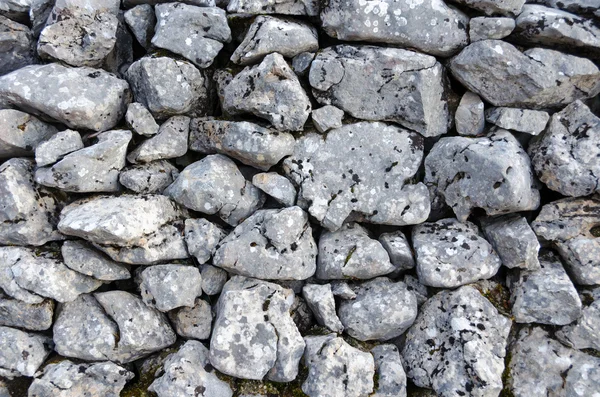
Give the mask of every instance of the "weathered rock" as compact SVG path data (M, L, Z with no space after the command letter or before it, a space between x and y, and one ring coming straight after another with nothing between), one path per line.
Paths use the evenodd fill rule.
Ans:
M328 328L333 332L340 333L345 329L336 312L335 302L333 292L330 284L319 285L317 284L306 284L302 290L302 294L308 306L312 312L316 320L319 324Z
M0 15L0 76L36 62L34 47L34 39L32 33L28 27L12 20L4 16Z
M265 171L275 165L283 158L293 153L295 141L293 136L289 133L272 130L253 123L244 121L238 122L232 121L193 119L190 126L190 149L205 154L221 153L238 160L245 164Z
M297 75L302 76L306 75L315 56L315 53L308 52L304 52L295 56L292 60L292 68Z
M140 163L146 163L157 160L175 158L183 156L187 152L190 120L190 118L185 116L173 116L163 123L160 127L157 134L143 142L127 156L127 160L133 164Z
M582 15L588 15L593 16L600 17L597 0L536 0L535 3L540 3L553 8L560 9L574 13Z
M600 350L600 288L598 287L590 291L583 291L580 295L582 301L587 302L591 301L591 303L585 305L582 311L582 315L575 323L563 326L555 335L560 341L569 346L578 349L584 349L588 348Z
M493 108L487 110L485 115L486 121L492 123L501 128L526 133L532 135L537 135L545 129L550 117L548 113L544 111L539 111L524 109L501 107Z
M540 246L537 237L529 225L524 217L517 215L508 215L495 218L486 219L482 221L482 230L500 258L503 265L509 268L519 268L529 270L534 270L540 268L538 257Z
M3 0L0 4L0 14L18 22L22 23L26 23L29 19L29 13L32 5L30 0Z
M469 23L469 33L470 41L473 42L484 40L500 40L510 35L515 28L516 24L514 18L500 17L478 17L470 19Z
M272 197L277 201L286 207L290 207L294 205L296 201L296 197L297 193L295 188L288 178L273 172L269 173L263 173L255 174L252 179L252 184L268 195Z
M520 14L526 0L450 0L454 2L484 13L487 15L497 15L495 14L511 16Z
M311 105L308 97L294 73L281 55L277 53L266 55L262 62L258 65L246 68L235 76L229 84L224 87L222 105L224 111L231 115L251 114L269 121L275 129L282 131L301 131L311 111Z
M195 303L196 298L202 294L202 282L200 272L197 267L184 265L170 264L165 264L147 267L140 274L140 288L142 299L146 305L153 307L163 312L166 312L182 306L193 307Z
M484 109L484 103L478 95L471 92L467 91L462 97L455 114L455 123L458 134L468 136L473 135L473 136L481 134L483 131L485 126Z
M125 166L127 147L132 137L132 133L127 130L114 130L101 133L98 137L98 142L88 147L78 150L66 155L62 160L52 166L39 168L35 171L35 179L36 183L50 187L54 187L66 191L82 193L91 192L114 192L119 190L118 178L120 170Z
M126 123L132 130L138 134L146 136L151 136L157 134L159 130L159 125L157 124L149 110L144 105L134 102L129 104L125 115Z
M398 349L395 345L389 344L382 344L371 349L370 351L374 358L375 368L378 378L378 385L372 397L406 397L406 376Z
M44 298L25 289L19 286L12 271L12 266L23 260L30 260L34 258L31 250L27 248L17 247L8 247L0 246L0 288L8 295L20 301L22 301L28 304L39 304L43 302Z
M119 175L119 182L128 189L140 194L144 194L161 193L176 179L179 174L179 170L166 160L159 160L144 164L134 165L123 169Z
M419 308L433 295L429 293L427 286L421 284L417 277L415 277L409 274L406 274L403 279L403 281L406 285L408 290L414 293L417 301L417 305Z
M377 121L381 120L392 121L428 136L436 136L446 133L450 122L445 98L446 92L442 66L434 57L401 49L366 46L339 45L327 48L318 53L311 65L309 80L318 103L334 105L356 118Z
M118 78L111 74L101 70L86 67L76 68L70 68L57 63L27 66L0 77L0 107L13 107L20 108L37 115L45 115L74 129L88 129L98 131L105 131L116 125L125 113L126 105L131 101L131 96L127 82Z
M539 206L540 198L538 186L531 169L529 158L515 137L506 130L497 130L484 137L477 138L455 137L441 138L433 147L425 160L425 174L424 183L429 187L434 208L442 202L451 207L459 220L464 223L475 208L483 209L487 215L494 215L535 209Z
M52 339L39 334L25 332L12 328L0 326L0 345L3 347L0 351L0 376L10 379L20 376L25 376L32 377L51 352Z
M356 294L350 286L349 286L347 281L343 280L332 280L330 284L331 286L333 295L340 298L345 299L356 299Z
M73 130L65 130L56 133L47 139L38 144L35 149L35 158L37 167L41 167L53 164L64 157L65 155L84 148L80 133Z
M453 75L468 89L478 94L485 100L495 106L539 109L560 107L579 99L587 99L600 93L600 70L589 60L547 49L537 48L530 49L522 53L512 45L498 40L483 40L471 44L449 61L449 67Z
M188 251L191 255L195 257L200 264L206 263L214 254L219 243L227 234L220 226L207 220L202 218L196 219L185 219L185 239Z
M259 210L240 224L226 237L220 242L213 259L213 264L234 274L263 279L286 280L303 280L312 276L316 270L317 245L313 238L308 216L301 208L295 206L282 209L275 209Z
M473 287L465 286L453 291L443 291L430 298L422 307L416 322L408 331L402 356L406 365L406 374L417 386L431 388L440 396L446 397L459 395L498 396L503 387L502 376L508 335L511 327L511 321L498 313L494 306Z
M255 14L272 14L295 15L317 16L319 12L319 3L315 0L284 0L277 2L271 2L267 0L231 0L227 6L227 11L230 13Z
M191 338L203 340L207 340L210 336L213 317L210 304L204 300L197 298L194 303L194 307L183 307L169 312L168 316L177 334L185 338Z
M224 270L220 268L207 264L201 265L202 287L204 293L208 295L214 295L219 294L224 286L228 279L228 273Z
M110 281L127 279L131 277L128 266L121 264L110 259L96 250L88 243L81 241L73 240L64 242L61 248L61 252L65 265L74 270L85 275L90 276L96 279L101 280Z
M396 268L395 272L408 270L415 267L415 262L413 256L412 250L406 238L402 232L398 230L398 231L381 234L378 239L381 244L388 254L391 262Z
M21 328L33 331L41 331L49 329L52 325L54 309L54 302L49 299L37 304L31 304L17 299L13 299L0 292L0 325L4 326Z
M326 105L318 109L313 109L311 116L312 122L315 127L319 132L324 133L331 129L336 128L342 127L342 120L344 117L344 111L334 106L330 105Z
M210 155L190 165L183 170L173 184L163 192L185 207L208 214L218 214L220 218L231 225L236 225L263 205L264 197L260 191L245 179L233 161L222 155Z
M154 8L149 4L140 4L126 11L124 14L125 21L138 42L146 49L149 49L151 44L151 40L154 35L155 27L157 22Z
M310 397L359 397L370 395L374 390L375 363L372 355L353 347L335 334L331 334L324 336L305 336L306 347L303 360L308 369L308 376L302 385L302 391Z
M10 109L2 109L0 112L0 122L2 126L0 133L0 159L23 156L31 156L39 144L46 139L51 138L57 131L56 127L41 121L37 118L21 111Z
M310 214L325 227L331 230L337 230L351 214L371 223L398 225L414 224L424 222L429 214L430 204L427 189L422 183L412 184L411 179L417 171L423 158L423 141L419 135L400 128L379 123L360 122L332 130L325 136L314 133L306 134L297 141L293 155L285 159L283 164L285 172L299 187L298 204L302 207L307 207Z

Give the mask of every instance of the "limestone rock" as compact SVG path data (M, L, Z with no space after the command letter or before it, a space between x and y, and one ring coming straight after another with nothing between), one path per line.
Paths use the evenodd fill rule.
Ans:
M590 291L583 291L580 295L582 299L587 302L591 301L590 305L585 305L582 310L582 315L575 323L563 326L555 335L560 341L569 346L578 349L584 349L588 348L600 350L600 287L597 287Z
M140 4L128 10L124 13L124 17L127 24L136 39L145 49L149 49L151 44L151 40L154 35L154 31L156 23L156 17L154 9L150 4Z
M176 179L179 174L179 170L169 162L165 160L158 160L149 163L130 166L123 169L119 175L119 181L123 186L132 191L139 194L145 194L162 193Z
M277 2L271 2L267 0L231 0L227 6L227 11L230 13L255 14L272 14L295 15L317 16L319 11L319 3L315 0L284 0Z
M210 336L212 328L212 321L213 317L210 304L204 300L197 298L196 299L193 307L181 307L168 313L168 316L177 334L185 338L190 338L203 340L207 340Z
M0 246L0 287L5 293L11 297L29 304L41 304L44 300L44 298L19 286L15 279L15 275L12 271L12 266L23 260L33 260L34 258L32 251L30 249L22 247L10 247Z
M57 131L56 127L41 121L37 118L21 111L10 109L2 109L0 112L0 121L2 128L0 135L0 159L23 156L31 156L33 152L42 141L52 137Z
M303 297L319 324L328 328L333 332L340 333L345 329L339 318L336 312L335 302L333 292L330 284L319 285L317 284L306 284L302 290Z
M164 122L160 127L156 135L144 141L127 156L127 160L133 164L140 163L146 163L158 160L175 158L183 156L187 152L190 120L190 118L185 116L173 116Z
M65 130L56 133L47 139L38 144L35 149L35 155L36 165L39 167L47 166L53 164L64 157L65 155L84 148L80 133L73 130Z
M485 125L484 110L484 106L483 102L479 96L469 91L467 91L463 96L456 111L455 116L456 129L459 135L475 136L479 135L483 132Z
M11 379L15 377L22 376L32 377L51 352L52 343L52 339L40 334L30 333L24 332L17 329L0 326L0 343L3 347L0 351L0 376Z
M214 254L219 243L227 234L220 226L205 219L200 218L198 219L185 219L185 239L188 251L191 255L195 257L200 264L206 263Z
M524 109L501 107L493 108L487 110L485 117L488 122L492 123L501 128L529 134L532 135L537 135L545 129L550 117L548 113L544 111L539 111Z
M27 26L14 21L0 14L0 46L1 50L0 59L0 75L8 73L28 65L36 63L35 51L34 50L35 42L31 31Z
M164 264L147 267L140 273L140 288L142 299L147 306L153 307L163 312L166 312L182 306L193 307L195 303L196 298L202 294L202 284L200 272L196 267L183 265L171 264Z
M371 349L370 351L374 358L376 372L378 376L378 386L372 397L406 397L406 376L398 348L392 344L381 344Z
M54 309L54 303L51 299L47 299L40 303L34 304L28 303L18 299L13 299L0 292L0 325L4 326L20 328L33 331L43 331L48 329L52 326Z
M76 240L64 241L61 248L61 252L65 265L71 269L83 274L99 280L110 281L127 279L131 277L128 266L114 261L97 251L88 243Z
M521 13L525 0L451 0L451 1L468 7L481 12L487 15L496 15L496 14L509 16L518 15Z
M538 253L540 249L540 245L536 236L524 217L517 215L509 215L488 219L482 221L482 228L488 240L494 248L501 260L503 265L509 268L519 268L529 270L535 270L540 268L538 257Z
M415 263L412 251L407 239L400 230L394 232L384 233L380 235L378 240L387 252L391 262L396 268L395 272L408 270L415 267Z
M311 118L314 125L318 132L324 133L331 129L336 128L342 127L342 120L344 117L344 111L334 106L330 105L326 105L318 109L314 109L311 114Z
M159 130L159 125L157 124L149 110L143 105L140 103L134 102L129 104L125 116L127 125L135 132L140 135L149 136L155 135Z
M274 199L286 207L290 207L294 205L296 201L296 196L297 194L296 189L292 183L285 177L274 172L264 173L255 174L252 179L252 184Z
M502 17L478 17L470 19L469 23L469 33L470 41L473 42L484 40L494 40L492 39L500 40L510 35L515 28L516 24L514 18Z

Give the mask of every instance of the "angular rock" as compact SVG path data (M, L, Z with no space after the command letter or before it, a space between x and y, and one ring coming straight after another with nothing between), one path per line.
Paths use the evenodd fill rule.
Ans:
M580 295L583 301L587 302L591 301L591 303L585 305L582 310L582 315L575 323L563 326L556 334L556 337L563 343L576 349L591 349L600 350L600 287L597 287L590 291L585 291Z
M177 334L185 338L190 338L203 340L207 340L210 336L213 317L210 304L204 300L197 298L194 303L194 307L182 307L169 312L168 316Z
M511 16L520 14L526 0L451 0L451 1L468 7L481 12L487 15L502 15Z
M214 254L219 243L227 234L220 226L200 217L199 219L187 219L185 222L185 239L188 250L189 253L197 259L200 264L206 263Z
M119 175L119 182L128 189L140 194L144 194L161 193L176 179L179 174L179 170L166 160L158 160L149 163L130 166L123 169Z
M317 16L319 12L319 3L315 0L282 0L278 2L271 2L267 0L231 0L227 6L227 11L230 13L255 14L272 14L295 15Z
M319 285L317 284L306 284L302 290L302 294L308 306L319 324L330 329L332 332L340 333L345 329L339 318L336 312L335 302L333 292L330 284Z
M0 15L6 16L6 17L21 23L26 23L29 19L29 13L32 6L31 1L27 0L3 0L0 4Z
M173 116L163 123L160 127L157 134L143 142L127 156L127 160L133 164L140 163L146 163L157 160L176 158L183 156L187 152L189 132L190 118L185 116Z
M356 299L356 294L350 286L349 286L347 281L333 280L330 284L332 289L332 293L337 297L344 299Z
M470 19L469 23L469 33L470 41L473 42L484 40L500 40L510 35L515 28L516 24L514 18L500 17L478 17Z
M204 293L208 295L215 295L221 292L223 287L227 281L229 276L227 272L220 268L207 264L201 265L202 288Z
M598 8L598 0L537 0L534 2L543 4L549 7L560 9L574 13L582 15L589 15L593 16L600 17L600 14Z
M315 133L306 134L297 141L293 155L285 159L283 165L287 176L299 186L298 202L301 207L307 207L310 214L325 227L331 230L339 229L345 220L352 214L367 222L380 224L403 225L420 223L427 219L430 207L428 191L422 183L413 184L411 178L416 174L423 157L423 141L419 135L397 127L379 123L361 122L347 125L339 129L331 130L325 137Z
M313 60L315 56L315 53L308 52L304 52L295 56L292 60L292 68L296 74L300 76L304 76L308 71Z
M275 129L282 131L301 131L311 111L311 105L308 97L294 73L281 55L277 53L273 53L266 56L259 65L245 68L242 72L238 73L228 85L224 87L222 105L224 112L233 115L251 114L269 121Z
M462 97L455 114L455 121L457 133L461 135L474 136L481 134L483 131L485 126L484 109L484 103L478 95L471 92L467 91Z
M331 129L336 128L342 127L342 120L344 117L344 111L334 106L330 105L326 105L318 109L314 109L311 114L311 118L314 125L318 132L324 133Z
M43 141L38 144L35 149L35 158L37 167L41 167L53 164L64 157L65 155L84 148L80 133L73 130L65 130L56 133L46 140Z
M2 109L0 112L0 122L2 126L2 130L0 133L0 159L23 156L31 156L39 144L46 139L51 138L57 131L56 127L41 121L37 118L21 111L10 109Z
M131 277L128 266L114 261L110 259L96 250L88 243L76 240L64 241L61 248L61 252L65 265L71 269L88 276L90 276L96 279L106 281L123 280Z
M146 49L149 49L151 44L151 40L154 35L155 27L157 22L154 8L149 4L140 4L128 10L124 14L124 18L128 26L138 42L140 44Z
M416 298L417 302L417 306L420 308L427 300L431 295L428 291L427 287L419 282L418 278L413 276L409 274L406 274L403 279L403 282L407 285L407 289L413 292Z
M0 15L0 76L36 62L35 51L34 52L35 42L32 33L27 26L16 22L4 16Z
M401 49L366 46L339 45L327 48L318 53L311 65L309 80L318 103L336 106L356 118L375 121L392 121L427 136L436 136L446 133L450 123L447 104L445 99L446 91L442 66L434 57Z
M0 326L0 344L3 348L0 351L0 376L10 379L20 376L25 376L32 377L51 352L52 339L40 334L30 333L25 332L12 328Z
M153 307L162 312L166 312L182 306L193 307L195 303L196 298L202 294L202 282L200 272L197 267L184 265L170 264L165 264L146 267L140 274L140 288L142 299L147 306Z
M285 177L274 172L269 173L263 173L255 174L252 179L252 184L274 199L286 207L290 207L294 205L296 201L296 189L292 183Z
M403 271L411 269L415 267L415 263L412 251L407 239L400 230L394 232L384 233L379 236L378 240L389 255L390 261L396 268L396 271Z
M524 109L501 107L493 108L487 110L485 115L486 121L492 123L501 128L529 134L532 135L537 135L545 129L550 117L548 113L544 111L539 111Z
M127 125L135 132L140 135L148 136L152 136L158 133L159 129L159 125L157 124L149 110L143 105L137 102L129 103L125 117Z
M49 299L37 304L31 304L17 299L13 299L0 292L0 325L4 326L21 328L33 331L43 331L49 329L52 325L54 309L54 302Z
M460 395L497 396L503 388L502 377L508 337L512 321L498 313L497 309L472 286L464 286L454 291L442 291L431 298L423 305L416 321L407 333L403 355L407 376L419 387L432 388L438 396L450 397Z
M536 236L524 217L517 215L508 215L495 218L487 219L482 221L482 228L487 238L500 258L503 265L509 268L519 268L529 270L535 270L540 268L538 257L538 253L540 249L540 245Z
M259 210L240 224L226 237L220 242L213 259L213 264L231 273L262 279L287 280L303 280L312 276L316 270L317 245L313 238L308 216L301 208L295 206L282 209L275 209Z
M35 259L32 252L29 248L15 247L8 247L0 246L0 287L5 293L11 297L29 304L39 304L43 302L44 298L23 288L16 282L14 273L12 271L12 266L23 260L30 260Z
M407 384L406 376L398 348L392 344L382 344L371 349L370 353L374 356L375 368L378 378L378 386L372 397L406 397L406 388Z

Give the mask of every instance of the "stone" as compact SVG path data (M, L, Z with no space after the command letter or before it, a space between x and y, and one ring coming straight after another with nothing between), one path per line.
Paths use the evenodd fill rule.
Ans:
M158 160L175 158L183 156L187 152L189 132L190 118L185 116L173 116L164 122L160 127L156 135L144 141L131 152L130 152L126 159L131 163L135 164L140 163L146 163Z
M167 57L161 57L145 56L132 64L125 74L133 92L136 102L140 103L148 109L156 119L164 120L171 116L184 114L191 116L202 115L208 111L210 99L207 87L208 81L201 72L193 65L186 61L177 60Z
M32 6L32 0L3 0L0 4L0 15L4 16L20 23L25 23L29 21L29 13Z
M483 40L472 43L449 61L448 66L454 77L471 91L479 95L487 102L495 106L538 109L562 107L578 99L592 98L600 92L600 70L590 60L543 48L534 48L521 52L511 44L498 40Z
M76 131L67 129L63 131L58 132L36 145L35 154L36 165L39 167L47 166L55 163L60 160L66 155L84 148L80 133Z
M410 224L417 224L426 220L429 214L430 204L427 188L421 183L412 183L411 179L419 169L423 156L423 141L421 136L398 127L377 122L361 122L353 124L348 124L339 129L331 130L325 137L315 133L309 133L298 139L292 156L283 160L284 173L299 187L298 205L307 208L309 213L328 230L338 230L351 214L365 222L400 226Z
M146 49L149 49L151 45L151 40L154 35L155 26L157 21L154 9L150 4L140 4L126 11L124 14L125 21L138 42L140 44Z
M185 219L185 239L187 247L189 253L196 258L199 264L203 264L209 261L214 254L220 241L227 236L227 233L218 225L202 218L196 219Z
M578 319L582 313L582 303L574 286L558 258L552 255L540 257L540 269L534 270L523 270L508 276L507 283L511 292L512 315L517 323L534 323L554 325L566 325Z
M444 57L452 55L468 44L467 29L469 19L466 15L454 8L448 7L444 2L436 0L427 0L416 2L409 0L394 1L390 0L385 0L375 3L363 3L359 0L354 0L350 2L339 0L332 0L322 8L320 16L323 24L323 28L328 35L339 40L375 42L390 44L395 46L415 48L420 51L434 55ZM427 29L422 28L427 25Z
M36 63L35 50L34 52L35 43L32 33L27 26L14 21L4 16L0 15L0 48L2 49L0 57L0 75L8 73L28 65Z
M432 148L425 160L425 172L424 183L429 187L432 198L432 208L444 203L452 209L459 221L464 222L476 208L483 210L488 216L536 209L540 202L539 188L532 171L529 158L515 137L506 130L496 130L486 136L477 138L457 137L443 137Z
M127 130L113 130L101 133L97 137L97 143L68 154L60 161L48 167L38 168L35 173L35 181L39 184L60 189L64 191L83 193L98 192L114 192L119 190L118 178L120 170L125 166L127 147L132 137L132 133Z
M52 351L52 339L40 334L30 333L8 327L0 326L0 343L3 347L0 353L0 376L10 379L20 376L32 377Z
M454 2L484 13L486 15L502 15L511 16L518 15L521 13L525 0L450 0Z
M283 19L269 16L259 15L251 24L243 40L231 56L231 61L237 64L246 65L261 61L264 56L276 52L287 58L291 58L303 52L317 51L319 48L317 30L307 23L289 19Z
M40 303L32 304L16 299L9 297L0 292L0 326L15 327L33 331L43 331L48 329L52 326L54 309L54 303L51 299L47 299Z
M303 360L308 369L308 376L302 385L302 391L310 397L359 397L370 395L374 390L375 365L373 357L370 353L362 351L350 345L343 339L335 334L331 334L323 336L305 336L306 347Z
M211 368L209 360L209 351L203 344L197 341L187 341L177 352L170 355L163 364L163 368L164 374L153 381L148 390L155 393L160 397L183 396L212 397L233 397L233 392L228 383L222 380L216 375L215 370Z
M0 112L0 122L2 126L2 130L0 133L0 159L4 159L23 156L31 156L39 144L46 139L50 138L57 133L56 127L44 122L33 116L17 110L11 109L2 109Z
M201 265L202 288L204 293L208 295L214 295L219 294L224 286L228 279L228 273L224 270L220 268L207 264Z
M342 128L342 120L345 114L343 110L331 105L326 105L322 107L317 109L313 109L311 116L312 122L315 127L319 132L324 133L331 129L338 128Z
M501 128L529 134L532 135L538 135L545 129L550 117L548 113L544 111L540 111L524 109L501 107L495 107L487 110L485 115L486 121L495 125Z
M319 3L315 0L283 0L279 2L270 2L267 0L231 0L227 6L227 11L230 13L236 13L256 15L257 14L272 14L295 15L317 16L319 12Z
M294 380L298 373L299 362L304 351L305 343L290 315L289 311L294 299L293 291L275 284L234 275L224 287L217 305L217 315L210 343L210 361L213 367L225 374L239 378L261 380L266 376L269 380L277 382L288 382Z
M344 328L337 314L333 292L330 284L319 285L317 284L306 284L302 290L303 297L315 318L318 323L334 332L339 333L343 332Z
M292 134L278 131L263 127L254 123L243 121L209 120L193 119L190 125L190 149L205 154L213 154L217 153L224 154L245 164L261 170L266 171L278 163L283 158L292 154L294 149L295 140Z
M537 0L536 3L540 3L553 8L560 9L571 12L576 14L593 16L600 17L597 0Z
M142 103L132 102L128 106L125 116L127 125L136 133L145 136L152 136L157 134L159 130L159 126L150 112Z
M469 22L469 33L470 41L473 42L484 40L500 40L505 38L511 34L515 28L516 24L514 18L502 17L478 17L474 18L471 18Z
M563 344L576 349L591 349L600 350L600 286L588 291L581 291L580 296L582 301L588 303L583 306L581 317L577 319L575 323L566 325L556 332L556 336Z
M390 261L396 268L395 272L408 270L415 267L415 263L412 251L407 239L399 229L398 231L392 232L384 233L379 236L378 240L389 255Z
M86 364L75 363L69 360L64 360L57 363L47 365L41 372L37 374L28 391L28 397L75 396L81 396L94 395L112 397L119 396L126 383L135 377L133 373L120 366L109 361Z
M128 8L133 7L142 4L148 4L153 6L157 4L166 3L172 2L169 0L123 0L123 7ZM214 0L184 0L180 2L187 4L202 7L214 7L216 3Z
M119 181L121 185L134 192L140 194L146 194L161 193L179 176L179 171L176 167L166 160L158 160L149 163L133 165L125 168L119 173Z
M21 247L12 247L0 246L0 287L4 293L13 298L28 304L41 304L44 300L44 298L19 286L15 279L15 275L12 271L12 266L23 260L30 260L34 259L33 253L30 249Z
M462 96L455 114L455 125L458 134L465 136L473 136L480 135L483 131L485 126L484 107L484 103L478 95L468 91Z
M411 275L410 274L406 274L403 279L403 281L406 285L408 290L412 292L415 296L417 301L417 305L419 308L429 299L431 295L428 291L427 287L419 282L418 278Z
M151 42L156 47L166 49L186 58L200 68L205 68L209 67L225 43L231 41L231 32L228 25L225 11L216 7L198 7L181 3L168 3L155 6L157 22L154 36Z
M289 179L275 172L271 172L267 173L259 173L254 175L252 179L252 184L277 201L287 208L295 205L297 192L296 189Z
M311 111L310 100L301 85L297 77L281 55L277 53L273 53L266 56L259 65L247 67L235 76L228 85L223 88L222 110L229 115L237 115L252 114L260 118L268 120L278 131L301 131Z
M223 220L232 226L236 225L260 208L264 201L264 196L260 191L244 178L234 162L225 156L217 154L208 156L186 167L174 182L163 192L187 208L207 214L216 214Z
M295 73L300 76L304 76L309 70L311 64L315 56L315 53L307 52L303 52L293 57L292 62L292 68Z
M129 279L131 277L128 266L114 261L104 255L93 248L89 243L78 240L70 240L64 242L61 248L61 252L64 263L67 267L80 273L94 278L100 280L109 281Z
M211 332L212 321L213 317L210 304L204 300L196 298L192 307L181 307L171 311L169 311L168 316L177 334L182 337L203 340L209 339Z
M219 244L213 259L213 264L231 273L260 279L281 280L303 280L312 276L316 270L317 245L312 236L312 229L309 223L308 214L299 207L295 206L281 209L274 209L258 210L239 225L226 237Z
M349 300L350 299L355 299L357 295L356 294L353 289L349 286L347 281L343 280L332 280L330 283L333 295L340 298Z
M445 134L450 124L442 66L434 57L402 49L370 46L359 46L340 45L323 49L317 54L311 65L309 80L316 100L322 104L336 106L355 118L376 121L392 121L429 137Z
M474 395L481 396L498 396L503 387L502 376L505 367L504 358L506 353L507 341L511 326L511 321L499 313L493 305L474 288L470 286L464 286L454 291L443 291L435 295L424 304L416 321L406 334L406 340L402 354L407 376L416 386L432 388L438 396Z
M16 107L36 115L45 115L74 129L87 129L97 131L103 131L108 130L116 125L125 113L126 107L131 100L131 96L127 82L116 77L112 74L101 70L86 67L76 68L70 68L57 63L42 65L30 65L0 77L0 107Z
M524 217L515 214L482 220L482 229L486 237L500 258L503 265L509 268L518 268L528 270L535 270L540 268L538 257L540 246L537 237Z
M378 379L378 385L372 397L406 397L406 392L407 380L398 348L392 344L381 344L371 349L370 352L374 358L375 368Z
M380 242L370 237L368 231L360 224L351 222L334 232L324 230L319 238L316 277L323 280L338 279L368 279L391 273L395 270L395 266L391 263L388 253Z
M170 264L162 264L146 267L140 274L140 288L142 299L147 306L153 307L160 311L165 312L184 306L189 307L194 307L196 298L202 294L202 282L199 269L193 266Z

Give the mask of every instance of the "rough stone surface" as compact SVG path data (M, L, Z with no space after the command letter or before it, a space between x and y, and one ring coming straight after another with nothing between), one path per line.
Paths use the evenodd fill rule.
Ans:
M501 128L529 134L532 135L538 135L545 129L550 117L548 113L544 111L539 111L524 109L501 107L488 109L485 115L486 121L496 125Z
M336 312L335 302L333 292L330 284L319 285L317 284L306 284L302 290L302 294L308 306L312 312L316 320L319 324L328 328L333 332L340 333L345 329Z
M516 24L514 18L500 17L477 17L475 18L471 18L469 22L469 33L470 41L473 42L484 40L490 40L494 39L499 40L509 36L515 28Z
M127 125L135 132L140 135L149 136L155 135L159 130L159 125L157 124L149 110L141 103L133 102L128 105L128 106L125 118Z
M525 0L449 0L451 1L468 7L481 12L487 15L504 15L511 16L518 15L521 13Z
M156 23L156 17L154 9L150 4L140 4L128 10L124 14L124 18L128 26L138 42L145 48L148 49L151 44L151 40L154 35L154 31Z
M2 109L0 112L0 121L2 128L0 135L0 159L23 156L31 156L33 152L38 146L44 140L52 137L57 131L56 127L41 121L37 118L21 111L10 109Z
M296 201L296 196L297 194L296 189L289 179L272 171L271 173L263 173L255 174L252 179L252 184L277 201L286 207L290 207L294 205Z
M4 16L0 15L0 47L2 51L0 57L0 76L31 64L36 63L34 47L35 45L32 33L27 26L14 21Z
M11 297L29 304L39 304L43 302L44 298L19 286L15 279L15 275L12 271L12 266L23 260L34 260L33 252L29 249L21 247L6 247L2 246L0 249L0 287L5 293Z
M168 316L177 334L182 337L187 338L206 340L210 337L213 317L210 304L204 300L197 298L192 307L182 307L169 312Z
M315 53L308 52L304 52L295 56L292 60L292 68L297 75L302 76L306 75L315 56Z
M157 134L143 142L139 146L129 153L127 160L131 163L146 163L157 160L174 158L182 156L187 152L189 132L190 118L185 116L173 116L164 122L160 127Z
M375 368L378 378L378 387L372 397L406 397L406 386L407 380L398 348L392 344L381 344L371 349L370 353L374 356Z
M163 312L166 312L182 306L193 307L195 303L195 299L202 294L202 284L200 272L196 267L183 265L168 264L147 267L140 274L140 288L142 299L147 306L153 307Z
M227 281L229 276L227 272L220 268L207 264L201 265L202 287L204 293L208 295L215 295L221 292L223 287Z
M64 157L66 155L70 153L84 148L80 133L73 130L64 130L57 133L36 145L35 154L36 166L41 167L53 164Z
M312 110L311 117L314 126L319 132L324 133L331 129L336 128L342 127L342 120L344 117L344 111L334 106L330 105L327 105L320 108Z
M119 175L119 180L120 184L138 194L143 194L162 193L176 179L179 174L179 170L166 160L158 160L149 163L130 166L123 169Z
M272 14L295 15L317 16L319 11L319 3L315 0L284 0L277 2L271 2L267 0L231 0L227 6L227 11L231 13L254 14Z
M200 217L199 219L185 219L185 239L187 247L189 253L197 259L198 263L203 264L209 261L209 260L214 254L219 243L227 234L220 226Z
M509 268L519 268L529 270L535 270L540 268L538 257L540 246L537 237L524 217L517 215L508 215L495 218L487 219L482 221L482 228L487 238L500 258L503 265Z
M387 252L391 262L396 268L396 272L408 270L415 267L415 263L412 251L407 239L402 232L398 230L399 231L385 233L381 234L378 240Z
M563 326L555 335L560 341L569 346L578 349L584 349L588 348L600 350L600 286L588 291L581 292L580 296L584 302L589 303L583 307L581 316L575 323Z
M40 303L36 304L31 304L18 299L13 299L0 292L0 325L10 327L15 327L33 331L43 331L48 329L52 326L54 309L54 303L51 299L47 299Z
M475 136L481 134L483 131L485 126L484 107L484 103L478 95L471 92L467 91L462 97L455 114L455 124L458 135Z
M25 332L12 328L0 326L0 343L3 347L0 351L0 376L10 379L20 376L25 376L32 377L51 352L52 343L52 339L39 334Z
M127 279L131 277L129 270L127 266L112 260L96 250L88 243L76 240L72 240L64 242L61 248L61 252L65 265L78 272L99 280L110 281Z

